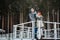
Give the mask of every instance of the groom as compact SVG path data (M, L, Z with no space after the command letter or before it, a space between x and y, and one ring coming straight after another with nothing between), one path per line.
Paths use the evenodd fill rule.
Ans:
M31 8L31 12L29 14L30 21L36 21L36 14L37 14L34 8ZM34 33L35 33L34 37L36 38L37 34L36 36L37 31L36 24L34 24Z

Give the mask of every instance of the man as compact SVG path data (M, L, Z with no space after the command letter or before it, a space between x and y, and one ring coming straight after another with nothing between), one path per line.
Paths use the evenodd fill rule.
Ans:
M31 7L31 12L29 13L29 17L31 21L35 21L36 16L36 12L33 7L32 9Z
M30 21L34 21L36 20L36 14L37 14L34 8L31 8L31 12L29 14ZM35 21L34 24L33 30L34 29L33 31L35 35L33 36L36 38L37 29L36 26Z

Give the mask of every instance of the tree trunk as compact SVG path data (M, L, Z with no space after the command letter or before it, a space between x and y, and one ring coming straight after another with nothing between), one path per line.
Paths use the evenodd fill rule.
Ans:
M2 16L2 29L4 29L4 16Z
M8 32L9 34L9 12L8 14L8 25L7 23Z
M10 32L12 32L12 14L10 17Z

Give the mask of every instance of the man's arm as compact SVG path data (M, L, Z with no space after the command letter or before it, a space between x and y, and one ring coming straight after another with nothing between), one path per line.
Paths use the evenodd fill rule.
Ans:
M34 19L30 13L29 16L30 20L34 20Z

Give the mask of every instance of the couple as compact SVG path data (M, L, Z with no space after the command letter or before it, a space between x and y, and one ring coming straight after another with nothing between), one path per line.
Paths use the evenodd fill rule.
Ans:
M33 9L35 8L31 8L31 13L29 13L29 17L31 21L37 21L36 25L35 23L35 28L37 24L37 30L35 30L36 32L34 33L38 33L36 34L38 39L41 39L41 37L43 34L43 29L44 25L42 21L43 19L42 13L41 10L38 10L37 12Z

